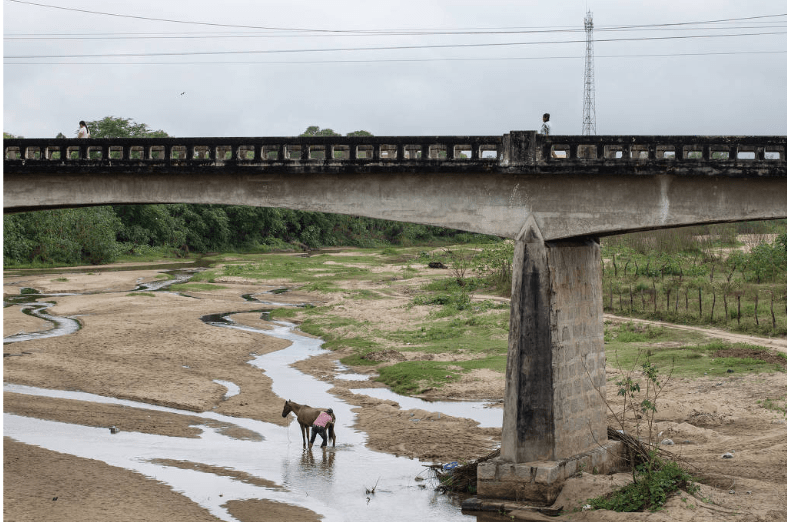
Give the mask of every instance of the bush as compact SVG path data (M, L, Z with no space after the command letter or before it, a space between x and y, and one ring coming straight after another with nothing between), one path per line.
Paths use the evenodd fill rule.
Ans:
M649 460L636 468L633 482L610 494L589 500L589 504L596 509L604 509L622 512L629 512L650 510L655 511L662 507L670 494L683 490L690 494L696 493L699 489L691 475L680 467L676 462L659 457L654 449Z

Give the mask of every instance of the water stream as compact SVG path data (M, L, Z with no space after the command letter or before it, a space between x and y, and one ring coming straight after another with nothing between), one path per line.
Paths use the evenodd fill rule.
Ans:
M232 328L292 341L288 348L256 357L249 363L264 370L272 380L273 392L279 396L319 407L332 407L337 417L337 444L335 448L303 450L299 426L293 421L287 428L251 419L224 416L214 412L201 413L82 393L4 384L4 391L101 403L108 403L189 416L197 416L237 425L258 433L262 440L236 440L206 425L200 438L182 438L130 432L111 433L108 428L97 428L4 414L4 435L22 442L136 471L163 482L205 508L221 520L236 521L223 506L227 501L262 498L304 507L323 515L325 520L475 520L474 516L462 515L457 498L435 492L427 470L421 462L366 449L366 434L353 429L354 417L352 406L328 393L332 385L300 372L291 366L294 362L325 352L321 340L299 335L290 323L272 321L273 329L263 330L234 323L229 313L203 317L203 321L220 328ZM397 395L388 390L364 389L356 392L377 396L383 392L406 408L417 408L476 419L484 425L502 425L502 411L483 407L483 403L431 403ZM161 465L156 459L178 460L231 469L273 482L279 487L264 487L207 472ZM241 390L230 381L215 381L228 389L225 399ZM375 494L366 493L376 485Z

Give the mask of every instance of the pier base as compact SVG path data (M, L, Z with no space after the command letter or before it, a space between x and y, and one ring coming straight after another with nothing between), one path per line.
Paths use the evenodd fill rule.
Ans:
M607 440L606 407L604 403L606 378L603 332L603 314L600 246L596 239L544 242L535 222L531 216L517 239L515 249L501 457L478 465L478 496L483 497L530 501L548 504L556 498L566 478L582 469L587 472L607 473L614 469L618 445Z

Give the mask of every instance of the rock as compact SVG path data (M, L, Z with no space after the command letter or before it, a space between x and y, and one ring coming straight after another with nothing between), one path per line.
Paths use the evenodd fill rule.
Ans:
M735 491L734 490L730 490L729 493L729 494L734 495L735 493Z
M663 445L665 445L669 446L674 445L674 443L672 439L664 439L661 443Z
M727 459L732 459L734 455L733 454L728 452L722 455L722 458Z
M727 373L734 373L734 370L730 369L727 369Z
M110 433L115 434L119 432L121 430L115 426L109 427Z

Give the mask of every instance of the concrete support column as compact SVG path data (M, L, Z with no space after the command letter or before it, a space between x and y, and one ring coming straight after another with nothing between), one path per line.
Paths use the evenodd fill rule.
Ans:
M603 340L603 311L599 244L593 240L587 240L545 243L535 234L531 233L516 243L515 252L504 417L502 437L501 458L515 463L563 459L589 450L606 440L606 415L604 403L596 388L604 392L605 378L605 358Z
M595 239L544 242L532 215L515 242L514 268L501 454L499 458L478 465L478 494L484 497L517 499L548 504L556 498L565 480L579 469L604 473L614 468L613 451L617 446L607 442L606 410L601 394L605 393L605 366L600 246Z

